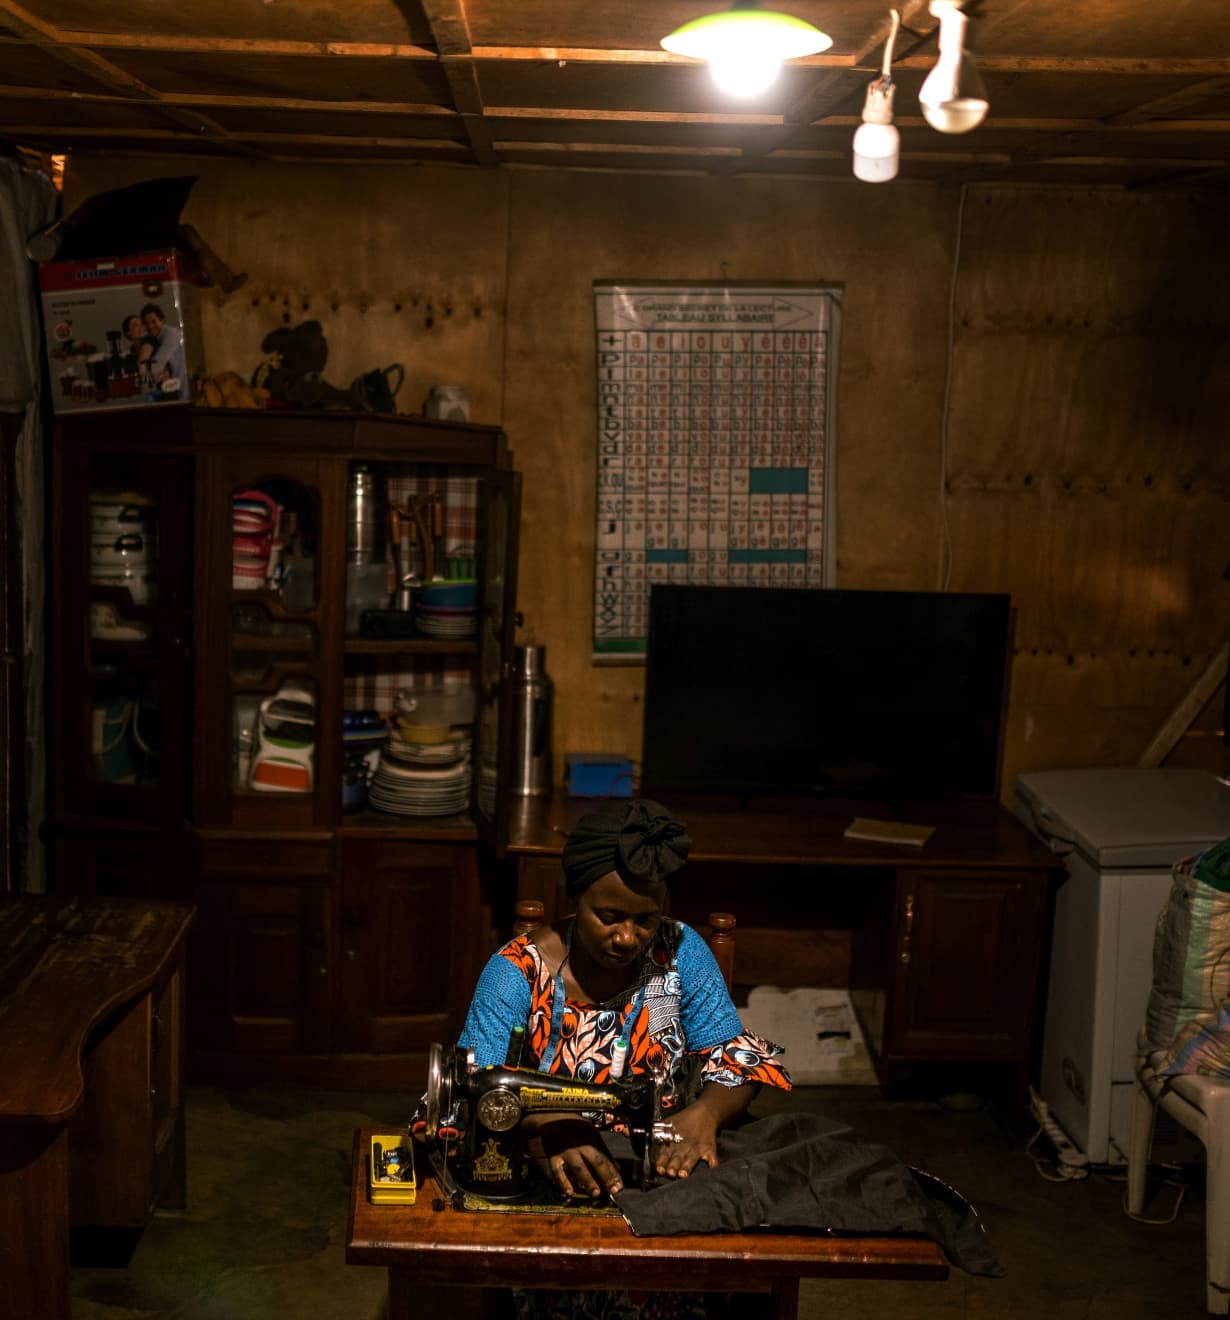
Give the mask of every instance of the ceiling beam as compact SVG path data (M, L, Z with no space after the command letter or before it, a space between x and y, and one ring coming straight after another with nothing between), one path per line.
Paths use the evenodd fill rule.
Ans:
M1135 124L1147 120L1166 118L1176 109L1183 109L1193 104L1219 96L1230 89L1230 78L1213 78L1194 83L1166 95L1142 102L1128 110L1107 118L1106 122L1114 126Z
M55 36L55 42L89 50L115 50L134 53L187 53L297 57L414 59L435 61L438 53L435 48L403 43L333 42L236 38L138 32L98 32L58 29L45 25ZM0 9L7 11L16 6L5 0Z
M426 0L423 5L435 36L435 13L445 35L434 48L413 44L244 39L169 34L96 32L60 29L36 19L12 0L0 0L0 12L29 22L31 35L21 30L20 22L9 23L22 39L8 44L30 44L41 29L41 45L66 45L82 52L112 49L120 51L333 58L434 60L442 55L462 55L475 61L695 67L696 60L657 48L622 49L554 46L457 46L458 17L469 32L459 0ZM1153 76L1170 75L1211 79L1230 74L1230 56L1196 57L1125 57L999 56L977 52L978 67L986 72L1102 74ZM935 56L911 53L934 35L935 22L925 16L925 6L912 0L903 6L903 28L897 47L904 52L892 61L895 67L911 69L930 68ZM790 61L791 68L867 68L876 66L870 59L887 37L888 23L883 21L852 53L826 52Z
M481 91L471 55L472 43L464 0L420 0L421 6L436 45L449 87L455 108L460 116L476 160L483 165L491 167L499 163L493 145L490 127L485 120Z
M60 62L130 99L155 107L161 115L196 135L203 136L222 147L250 156L260 154L245 146L232 142L224 129L206 116L164 104L155 90L90 51L79 49L65 42L60 31L23 8L13 0L0 0L0 15L5 25L24 39L24 43L38 46Z

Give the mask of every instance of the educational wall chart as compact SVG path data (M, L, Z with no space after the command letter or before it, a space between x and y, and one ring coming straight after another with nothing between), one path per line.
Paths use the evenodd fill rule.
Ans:
M826 286L756 285L698 286L595 284L597 391L597 490L594 583L594 659L603 662L644 660L650 585L656 582L729 585L814 587L831 584L833 574L834 424L840 289Z

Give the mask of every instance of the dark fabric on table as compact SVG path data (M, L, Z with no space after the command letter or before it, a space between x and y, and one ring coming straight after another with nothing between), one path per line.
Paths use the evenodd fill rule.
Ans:
M952 1263L972 1274L994 1276L1003 1274L982 1223L964 1197L932 1176L906 1167L889 1149L866 1140L851 1128L816 1115L793 1113L764 1117L718 1135L719 1167L698 1166L691 1176L643 1190L628 1187L613 1198L636 1236L748 1230L757 1228L816 1229L862 1234L899 1233L924 1235L940 1245Z

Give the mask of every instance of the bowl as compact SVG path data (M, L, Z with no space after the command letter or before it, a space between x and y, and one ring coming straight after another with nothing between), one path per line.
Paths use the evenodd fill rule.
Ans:
M478 595L478 581L433 581L419 585L417 595L418 603L425 607L452 607L473 608L477 605Z

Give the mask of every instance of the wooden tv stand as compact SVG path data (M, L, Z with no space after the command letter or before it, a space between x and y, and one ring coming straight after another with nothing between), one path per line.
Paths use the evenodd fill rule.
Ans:
M1009 1090L1022 1099L1030 1067L1050 886L1063 871L1060 862L1000 802L985 800L910 801L887 804L861 800L707 799L672 799L667 805L687 826L692 839L690 859L670 895L670 912L693 925L703 925L712 910L728 910L738 917L735 981L739 984L806 985L848 988L869 1046L885 1076L921 1062L1009 1064ZM513 803L509 849L517 863L517 897L542 900L547 920L568 911L560 859L567 832L577 819L601 803L557 794ZM930 824L936 830L923 846L847 841L842 833L855 816Z

